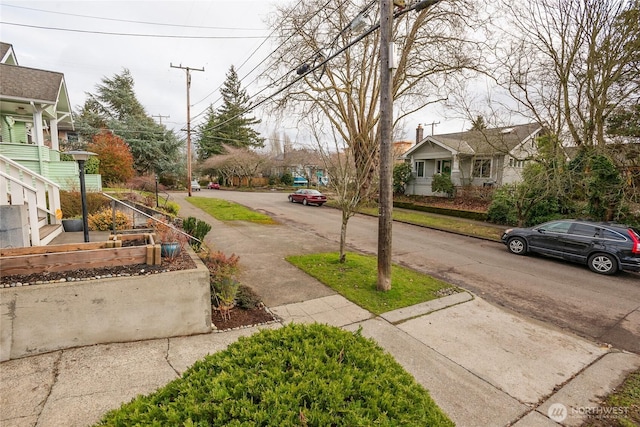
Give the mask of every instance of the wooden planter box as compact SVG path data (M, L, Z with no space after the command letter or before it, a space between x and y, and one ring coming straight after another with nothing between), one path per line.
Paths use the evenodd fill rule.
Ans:
M111 236L107 242L94 242L5 249L0 249L0 271L2 275L7 276L17 274L25 274L66 271L74 269L86 269L136 264L161 265L160 245L156 244L152 233L145 234L122 234ZM146 244L138 246L121 247L124 240L136 240L144 239Z

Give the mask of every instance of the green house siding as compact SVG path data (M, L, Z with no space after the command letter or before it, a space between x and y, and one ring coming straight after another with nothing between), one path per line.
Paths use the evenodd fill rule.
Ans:
M20 122L16 121L11 128L6 119L7 116L3 115L0 116L1 124L2 142L17 143L27 143L28 139L26 132L25 122Z

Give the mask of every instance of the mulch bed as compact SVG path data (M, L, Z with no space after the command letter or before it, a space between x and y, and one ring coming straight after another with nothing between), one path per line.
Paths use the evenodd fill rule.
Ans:
M274 322L278 320L274 315L270 313L266 307L263 306L246 309L236 307L230 310L230 319L223 319L220 312L216 307L212 307L212 321L218 331L222 331L239 328L264 324Z

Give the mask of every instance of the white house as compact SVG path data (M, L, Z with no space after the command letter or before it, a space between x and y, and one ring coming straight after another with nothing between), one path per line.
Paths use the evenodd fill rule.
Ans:
M544 133L543 127L538 122L513 126L430 136L422 138L421 128L418 128L416 144L406 152L401 158L412 165L414 179L407 185L406 194L413 195L433 195L431 187L434 174L448 174L455 186L498 186L519 181L525 163L539 152L536 139Z

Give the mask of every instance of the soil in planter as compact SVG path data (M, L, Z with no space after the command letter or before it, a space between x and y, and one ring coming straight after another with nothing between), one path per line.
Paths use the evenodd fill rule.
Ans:
M264 307L257 307L246 309L236 307L230 310L230 319L223 319L220 312L216 307L212 306L212 322L216 327L220 331L231 329L244 326L250 326L269 322L277 320L272 314L266 311Z
M8 285L13 283L32 284L38 282L45 282L74 279L90 278L98 276L106 276L111 275L115 276L124 274L129 275L143 275L169 271L175 271L196 268L196 265L187 252L184 251L174 259L170 260L163 258L161 265L134 264L88 269L79 269L62 272L49 272L33 274L13 275L8 276L0 274L0 285ZM123 242L123 247L128 245Z

